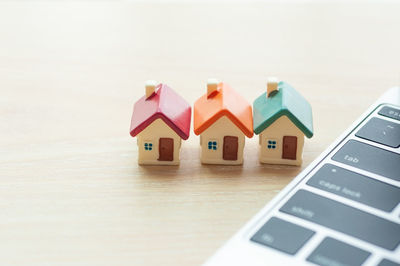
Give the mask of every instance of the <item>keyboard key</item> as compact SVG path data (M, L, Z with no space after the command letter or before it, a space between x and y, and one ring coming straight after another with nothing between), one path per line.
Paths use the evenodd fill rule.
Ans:
M292 196L280 210L280 211L315 223L357 238L389 250L393 250L400 244L400 224L395 223L341 203L304 190L299 190Z
M299 249L313 236L315 232L298 225L291 223L275 217L273 217L267 221L251 239L253 241L266 246L279 250L292 255L296 254Z
M323 240L307 259L309 261L318 265L324 266L341 265L352 265L356 266L358 265L362 265L371 253L361 249L337 240L330 237L328 237Z
M400 202L400 188L356 173L331 164L326 164L318 170L310 179L306 184L317 188L370 206L390 213Z
M397 263L387 259L383 259L378 265L379 266L400 266L400 263Z
M400 121L400 110L395 108L389 107L385 106L387 107L383 107L378 113L379 114L383 116L384 116L395 119Z
M367 122L356 134L358 137L376 142L385 145L395 148L400 147L400 124L385 120L374 117Z
M400 181L400 154L395 153L360 142L354 140L350 140L334 155L332 159L339 162L361 169L393 179L399 181Z

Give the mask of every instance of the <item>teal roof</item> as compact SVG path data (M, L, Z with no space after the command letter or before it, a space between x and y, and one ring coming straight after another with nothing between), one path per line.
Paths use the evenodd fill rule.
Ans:
M313 128L312 111L311 106L304 97L299 94L295 89L285 82L278 82L278 92L269 97L266 97L266 92L264 93L255 100L253 104L253 114L254 132L259 135L260 133L280 117L285 115L310 139L313 135Z

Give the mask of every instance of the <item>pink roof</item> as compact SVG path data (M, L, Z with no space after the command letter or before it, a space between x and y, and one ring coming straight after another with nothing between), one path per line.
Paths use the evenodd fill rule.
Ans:
M188 139L190 130L191 112L191 107L184 99L168 86L164 84L159 84L156 88L155 93L148 98L144 96L135 103L131 121L130 134L133 138L137 135L155 120L160 118L184 140Z

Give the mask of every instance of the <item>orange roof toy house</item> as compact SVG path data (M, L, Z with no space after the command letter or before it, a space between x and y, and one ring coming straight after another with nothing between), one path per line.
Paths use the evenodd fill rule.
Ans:
M200 135L201 155L201 162L207 164L216 164L237 165L243 163L243 151L245 143L245 135L250 139L253 135L253 130L252 109L250 104L240 95L225 83L220 83L214 79L209 79L207 85L207 93L198 99L194 105L194 134Z

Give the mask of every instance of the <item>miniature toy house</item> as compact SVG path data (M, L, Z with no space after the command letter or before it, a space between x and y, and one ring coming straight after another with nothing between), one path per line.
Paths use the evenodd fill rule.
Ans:
M187 102L169 87L163 83L158 85L153 81L146 82L146 95L141 98L135 103L131 123L130 133L132 137L137 137L138 153L138 163L144 165L179 165L179 155L181 144L181 139L188 139L190 130L191 112L191 107Z
M253 135L252 111L251 106L243 97L236 92L228 85L224 83L220 83L216 80L209 80L207 86L207 93L197 100L194 105L194 131L196 135L200 135L201 155L201 162L207 164L220 164L235 165L243 163L243 151L245 143L245 136L251 138Z
M278 82L274 79L268 81L267 86L267 92L264 93L255 100L253 106L254 132L259 135L259 142L260 148L259 159L261 163L297 165L301 165L302 161L302 154L304 142L304 135L310 138L313 136L313 129L312 110L310 104L293 88L288 84L284 82Z

